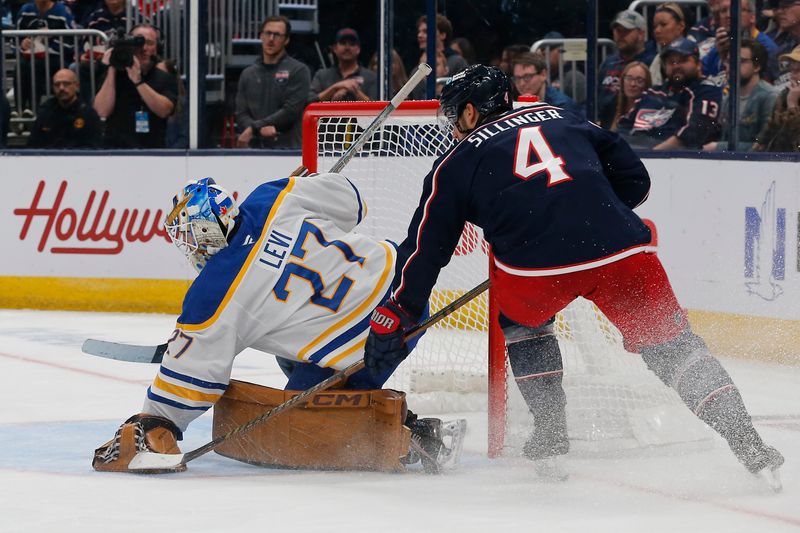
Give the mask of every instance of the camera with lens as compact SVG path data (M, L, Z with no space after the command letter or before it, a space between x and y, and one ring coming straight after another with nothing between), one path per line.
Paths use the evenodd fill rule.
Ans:
M119 70L127 68L132 66L134 61L134 53L144 47L145 43L145 38L141 35L131 37L118 39L110 43L113 49L109 58L110 65Z

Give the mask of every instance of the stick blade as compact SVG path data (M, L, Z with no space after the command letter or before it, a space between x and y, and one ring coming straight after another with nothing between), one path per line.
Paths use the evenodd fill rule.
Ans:
M144 363L161 363L167 344L155 346L142 346L91 339L87 339L82 346L82 351L87 354L110 359L122 361Z
M163 473L180 472L186 470L185 458L185 454L163 454L151 452L139 452L133 457L128 466L128 470L139 473Z

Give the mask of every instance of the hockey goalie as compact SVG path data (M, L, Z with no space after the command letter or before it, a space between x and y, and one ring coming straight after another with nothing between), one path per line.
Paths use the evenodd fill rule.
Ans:
M190 182L177 193L165 224L171 239L199 273L184 298L182 311L157 374L147 391L142 411L126 420L111 440L96 450L92 465L98 471L136 471L129 465L138 452L180 454L178 443L190 423L214 405L214 436L226 434L362 358L372 310L386 301L393 281L397 251L393 243L375 240L353 231L368 211L356 187L342 175L329 173L300 178L291 177L261 184L240 204L210 177ZM375 375L364 369L350 376L342 388L315 393L306 403L223 443L215 450L223 455L253 464L305 468L401 471L414 464L431 473L457 462L467 424L461 420L444 424L438 419L418 417L406 409L405 393L380 389L397 366ZM229 379L235 356L248 346L276 356L288 380L285 391Z

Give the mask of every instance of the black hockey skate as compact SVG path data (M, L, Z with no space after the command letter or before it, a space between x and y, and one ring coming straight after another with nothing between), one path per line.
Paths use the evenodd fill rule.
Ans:
M781 453L773 447L765 445L759 437L756 442L742 446L733 450L739 460L752 474L765 479L773 491L778 492L782 491L782 484L779 471L785 460Z
M427 473L435 474L440 473L443 468L455 467L459 460L466 431L466 420L456 420L443 423L440 419L432 418L418 418L410 412L405 424L412 431L411 449L402 462L408 465L421 463L423 470Z
M556 426L547 430L536 427L523 447L523 455L534 462L537 475L543 480L552 481L566 481L569 477L564 467L562 456L569 452L570 445L565 425L556 424Z

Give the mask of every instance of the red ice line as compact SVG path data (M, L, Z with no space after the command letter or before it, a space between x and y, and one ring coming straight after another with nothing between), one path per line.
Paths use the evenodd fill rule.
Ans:
M143 384L147 384L151 380L136 380L123 378L103 373L82 369L60 364L12 354L0 352L0 357L27 362L74 372L112 380L141 386Z
M574 477L576 477L601 483L614 485L635 491L657 495L667 498L707 505L711 507L716 507L741 514L770 520L800 527L800 519L742 507L701 497L696 495L682 495L669 492L650 487L629 483L622 481L599 478L580 474Z

